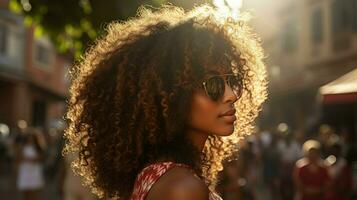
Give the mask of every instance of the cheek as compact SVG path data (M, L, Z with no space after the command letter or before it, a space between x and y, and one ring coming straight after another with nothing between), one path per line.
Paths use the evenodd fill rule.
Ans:
M222 112L219 108L220 104L209 99L206 95L202 94L195 94L192 99L191 108L191 113L190 117L189 124L193 129L209 134L213 134L223 136L230 135L234 129L232 124L228 124L223 120L219 116L220 112Z
M193 96L193 98L191 106L191 118L190 123L193 127L202 129L203 128L209 128L210 123L211 124L215 122L214 121L218 119L218 106L216 102L212 101L205 96L200 94L197 94Z

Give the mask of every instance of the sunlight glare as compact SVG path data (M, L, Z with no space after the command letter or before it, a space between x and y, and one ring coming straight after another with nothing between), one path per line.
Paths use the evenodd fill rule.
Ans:
M229 7L230 7L234 10L239 10L242 6L242 0L226 0L227 3Z
M227 17L229 14L229 16L234 18L238 18L239 13L242 6L243 0L214 0L213 3L218 9L219 10L221 15Z

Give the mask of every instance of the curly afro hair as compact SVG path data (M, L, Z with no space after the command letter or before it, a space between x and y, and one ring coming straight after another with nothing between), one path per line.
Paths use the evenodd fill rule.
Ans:
M186 164L192 167L211 189L216 185L218 172L223 169L221 161L232 156L236 150L236 144L241 137L251 132L254 121L267 95L266 69L263 60L264 56L259 40L247 25L244 18L221 17L217 10L207 5L195 7L192 11L186 12L182 9L171 5L165 5L156 11L143 7L139 9L136 17L124 22L111 22L106 28L107 33L94 44L71 70L72 80L67 116L68 126L65 132L66 144L64 153L75 153L76 158L72 163L73 170L83 177L85 183L100 197L126 199L130 197L136 176L146 165L159 161L172 161ZM185 136L190 108L191 97L198 88L197 83L207 71L207 66L217 66L238 74L242 81L242 95L235 104L237 111L237 122L234 133L226 138L210 134L201 153Z

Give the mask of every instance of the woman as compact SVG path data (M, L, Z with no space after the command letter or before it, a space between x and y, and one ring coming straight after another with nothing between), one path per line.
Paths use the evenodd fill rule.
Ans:
M256 39L242 20L223 17L214 9L208 6L199 6L186 14L182 9L172 6L165 6L155 12L141 7L137 17L126 22L109 24L106 35L95 44L72 70L73 80L70 90L69 110L67 114L69 126L66 132L67 142L65 152L79 152L79 157L73 164L75 171L84 177L85 181L97 195L124 199L220 199L213 189L217 181L217 174L222 168L221 161L233 154L239 136L250 133L252 123L266 97L266 76L262 50Z
M43 168L43 164L45 145L45 141L41 134L37 129L33 128L25 128L23 139L16 148L17 155L16 160L16 166L18 171L17 181L17 185L18 189L22 192L25 200L32 200L39 199L39 193L44 185Z

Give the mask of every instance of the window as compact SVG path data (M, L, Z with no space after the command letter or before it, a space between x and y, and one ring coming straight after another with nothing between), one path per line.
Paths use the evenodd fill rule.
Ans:
M321 43L323 39L323 20L322 11L320 7L316 9L315 9L312 14L312 21L311 25L312 35L312 40L315 44L317 43Z
M350 0L350 5L351 5L350 7L352 15L353 28L356 32L357 28L357 0Z
M296 20L293 19L289 19L285 24L284 26L284 30L282 32L282 50L287 53L293 53L295 50L296 52L297 44L297 39L298 41L297 34L297 29Z
M7 35L8 37L8 31L6 25L2 24L0 24L0 53L1 55L5 55L7 52L7 39L8 41Z
M351 32L353 31L354 27L357 22L355 22L354 17L356 15L355 10L355 5L357 1L357 0L336 0L332 3L331 7L332 11L332 23L333 47L335 51L343 51L349 49L351 45Z
M333 33L335 34L341 32L345 32L352 29L352 28L357 29L357 11L356 13L357 7L357 0L335 0L332 5L332 23Z
M37 126L44 126L46 121L46 113L47 111L46 106L47 106L45 101L36 100L32 102L32 125Z
M51 50L47 48L42 44L38 44L40 43L36 44L35 58L38 63L42 65L48 65L50 64L51 54Z
M63 82L65 85L69 85L70 81L70 76L69 71L70 67L70 63L65 62L65 64L63 66L63 75L64 73L63 78Z

